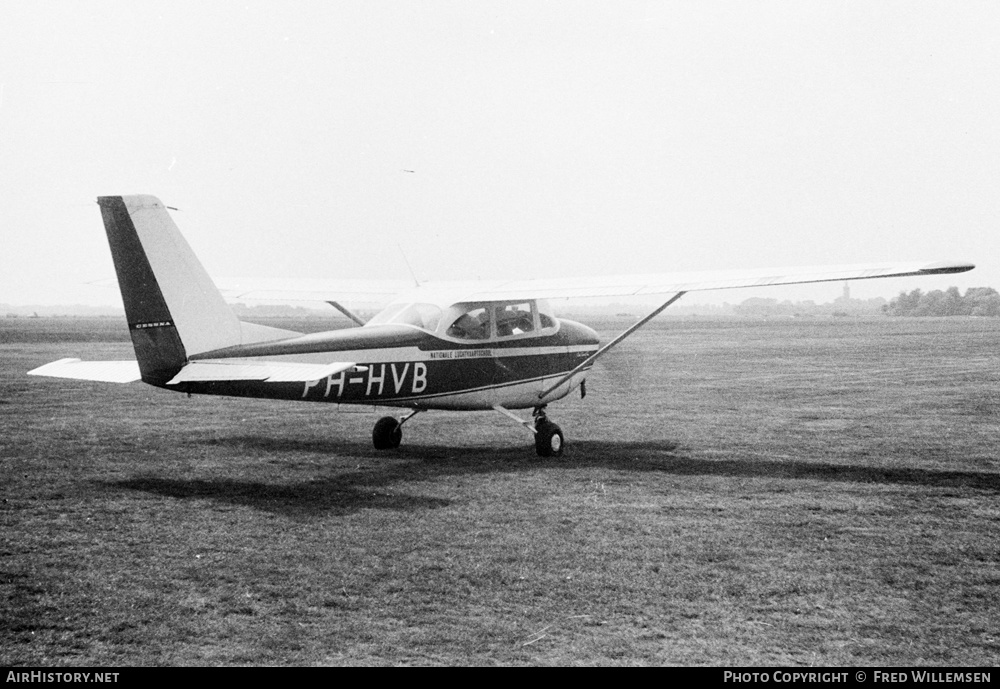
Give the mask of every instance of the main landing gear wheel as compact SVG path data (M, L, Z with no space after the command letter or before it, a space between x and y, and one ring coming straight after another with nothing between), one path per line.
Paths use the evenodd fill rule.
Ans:
M562 455L564 446L564 436L559 426L549 421L543 417L538 420L535 427L535 442L537 454L542 457L559 457Z
M374 427L372 436L374 447L381 450L398 448L401 442L402 433L401 430L401 424L395 417L383 417L377 421Z
M532 428L532 422L523 420L512 412L499 405L493 405L493 409L512 419L525 427L534 434L537 454L542 457L561 457L565 446L564 436L559 426L549 421L544 413L545 405L535 407L532 415L534 419L534 424Z

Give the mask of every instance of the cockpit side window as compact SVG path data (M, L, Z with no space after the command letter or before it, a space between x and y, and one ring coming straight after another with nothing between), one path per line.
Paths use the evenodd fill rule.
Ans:
M501 340L519 337L527 337L540 334L549 335L557 329L559 324L547 302L540 300L514 303L463 303L455 304L449 308L441 319L439 334L446 337L466 341Z
M447 336L465 340L483 340L488 339L492 336L491 319L491 309L483 307L463 311L449 326L446 331Z
M496 306L497 335L501 338L529 333L535 331L535 324L530 301L525 303Z

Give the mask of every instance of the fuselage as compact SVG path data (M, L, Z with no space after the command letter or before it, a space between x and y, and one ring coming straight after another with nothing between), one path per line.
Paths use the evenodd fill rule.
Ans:
M551 327L531 333L464 342L409 325L389 323L299 336L290 339L231 347L191 356L190 360L236 361L257 359L306 363L355 362L354 367L316 381L282 382L228 380L188 382L175 385L146 381L165 388L189 393L286 399L331 403L405 407L419 409L486 410L498 405L513 409L536 407L561 398L580 385L590 370L585 368L543 398L538 395L597 351L599 337L590 327L568 320L558 320Z

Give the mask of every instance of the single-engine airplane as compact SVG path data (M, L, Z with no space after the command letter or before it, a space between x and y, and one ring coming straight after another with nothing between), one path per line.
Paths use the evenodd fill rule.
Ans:
M139 380L164 389L190 393L396 407L410 410L402 417L383 416L373 427L373 445L380 450L399 447L403 423L425 410L496 410L525 426L534 435L537 454L545 457L563 454L564 434L545 414L546 406L577 389L585 396L587 375L596 359L689 291L743 287L966 272L975 266L965 262L900 263L782 269L464 283L448 282L419 285L397 296L385 309L365 323L340 303L350 292L312 292L310 296L326 301L356 321L360 327L307 334L239 321L180 233L164 205L152 195L98 197L124 304L136 361L86 361L64 358L28 372L33 375L122 383ZM664 295L664 303L602 347L591 327L555 316L548 298L628 296ZM532 409L533 421L521 419L512 409Z

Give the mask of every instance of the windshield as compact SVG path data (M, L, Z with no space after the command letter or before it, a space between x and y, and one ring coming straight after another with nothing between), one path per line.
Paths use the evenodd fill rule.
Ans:
M366 325L393 324L401 324L414 326L430 332L436 331L442 315L442 310L436 305L425 303L414 303L412 304L392 304L371 319Z

